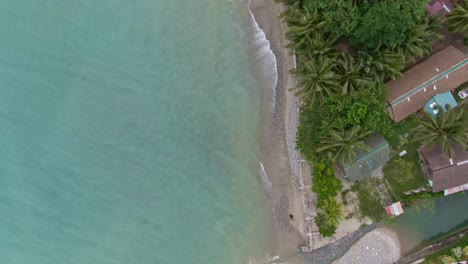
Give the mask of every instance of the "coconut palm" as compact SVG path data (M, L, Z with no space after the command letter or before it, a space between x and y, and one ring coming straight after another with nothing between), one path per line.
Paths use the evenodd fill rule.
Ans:
M338 50L336 44L337 38L331 35L326 35L322 33L316 31L306 37L308 41L304 42L305 48L301 50L296 51L296 54L303 55L309 59L314 59L320 62L326 57L331 58L335 58L338 54Z
M368 151L369 149L365 144L363 140L366 137L371 133L371 131L363 132L360 126L355 126L350 129L341 131L331 130L328 135L322 138L320 142L321 146L316 150L317 153L324 152L328 152L332 161L337 162L341 165L350 164L354 164L358 151Z
M331 226L338 226L339 222L339 220L341 220L343 216L343 212L340 205L337 200L332 197L329 197L323 201L324 204L322 212L325 216L325 221L326 225Z
M466 33L468 33L468 0L461 0L455 7L451 13L446 16L446 20L448 24L448 28L452 31Z
M435 25L429 25L429 23L424 23L415 25L412 29L407 32L405 42L400 46L396 49L402 54L405 61L408 62L415 62L417 58L419 58L430 55L432 51L434 41L437 39L442 39L442 36L434 30Z
M297 86L291 90L298 90L296 95L302 95L306 103L313 105L317 103L322 104L326 97L336 93L339 88L338 76L334 73L333 69L335 66L329 58L325 58L319 62L315 60L310 60L304 63L301 63L302 66L291 71L299 80Z
M320 201L317 203L322 203L320 209L315 218L315 222L319 229L320 234L325 237L331 236L335 233L337 228L339 224L339 220L341 220L343 216L343 212L340 203L333 197L328 197Z
M292 5L289 9L282 13L281 16L287 23L289 27L289 29L286 34L286 37L292 42L286 47L288 47L294 50L301 50L307 42L311 39L310 35L316 30L324 26L325 22L320 21L320 16L317 10L312 10L309 8L302 8L299 1Z
M336 72L339 76L341 89L343 94L347 94L351 92L351 91L355 91L361 88L369 87L372 83L372 78L362 76L361 71L361 67L351 55L347 53L342 53L338 60L338 63L335 69Z
M390 79L395 79L398 77L402 76L402 71L404 67L402 54L398 52L389 50L388 49L383 51L363 52L359 52L355 55L357 60L357 64L362 68L365 74L369 77L374 78L378 78L383 80Z
M460 107L451 111L446 112L439 106L439 111L437 117L427 115L419 121L419 126L414 129L414 141L420 142L424 146L432 147L436 145L439 145L443 153L447 154L450 158L454 155L453 144L459 144L466 148L468 147L468 132L466 125L468 122L468 116L465 111L464 107Z

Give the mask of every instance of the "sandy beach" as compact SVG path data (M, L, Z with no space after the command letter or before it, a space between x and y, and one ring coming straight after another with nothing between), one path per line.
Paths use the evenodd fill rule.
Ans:
M273 219L276 235L276 255L291 262L291 256L297 256L292 259L303 259L296 254L306 245L309 251L324 247L318 254L330 255L329 248L341 253L333 258L339 257L348 250L353 243L342 242L351 238L356 240L375 227L352 234L361 227L362 223L353 217L342 221L335 235L329 238L321 237L313 220L316 213L316 196L311 190L311 178L310 168L295 148L295 141L298 124L300 101L290 89L296 85L296 79L289 74L289 70L295 67L295 58L289 49L285 48L288 43L284 36L288 26L280 20L279 15L286 7L282 4L278 4L271 0L252 0L250 6L252 12L258 25L264 32L277 61L278 81L276 87L276 99L270 124L266 126L263 132L262 153L262 162L272 186L271 198L273 209ZM394 236L388 232L377 232L379 236L394 241ZM316 258L310 263L331 263L330 259L322 261L313 254L307 257ZM352 254L357 252L359 247L352 247L347 253ZM311 262L306 259L298 262ZM341 250L332 249L337 246ZM383 251L381 256L386 256Z
M304 200L301 194L301 184L300 155L295 149L295 137L297 129L299 109L297 99L289 89L295 86L295 80L289 75L289 69L294 68L295 64L294 56L284 47L288 44L284 37L287 27L278 17L284 7L271 0L252 0L250 8L258 25L264 32L271 45L271 49L276 56L278 75L278 80L276 88L276 98L271 121L265 128L263 132L262 153L262 161L269 179L272 184L271 197L273 209L274 226L276 233L276 254L283 258L287 258L299 252L299 246L306 243L306 228L304 222ZM310 178L309 174L305 177Z

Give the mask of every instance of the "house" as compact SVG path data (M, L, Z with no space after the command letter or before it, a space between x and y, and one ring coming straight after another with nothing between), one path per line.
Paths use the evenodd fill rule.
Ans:
M390 151L388 142L381 136L375 133L370 139L366 141L366 145L371 149L367 152L363 151L357 152L357 158L354 164L345 164L343 167L343 176L353 181L360 181L372 176L375 177L381 175L383 167L389 159L389 155Z
M441 15L445 15L448 13L450 13L452 8L450 3L443 0L434 0L430 2L430 3L426 5L426 9L428 13L432 16L439 14Z
M388 104L387 110L390 116L395 122L399 122L424 107L429 100L438 94L452 90L468 80L468 57L454 46L449 46L408 70L403 73L403 77L398 79L387 82L388 92L387 102Z
M440 146L436 146L432 148L426 147L420 148L419 152L424 166L424 170L429 182L429 184L432 188L434 192L444 191L445 195L460 191L467 190L468 188L468 151L462 146L458 144L453 145L454 150L454 154L451 159L447 154L442 154Z

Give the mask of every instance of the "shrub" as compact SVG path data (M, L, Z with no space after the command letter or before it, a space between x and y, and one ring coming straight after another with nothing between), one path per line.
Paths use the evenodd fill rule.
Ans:
M324 237L329 237L336 233L337 226L333 225L328 225L327 222L326 216L322 213L318 213L316 217L315 218L315 222L317 225L319 229L319 233Z
M316 158L314 164L313 168L314 174L312 179L313 183L312 191L316 193L318 197L317 207L323 208L326 199L333 198L341 191L343 186L341 182L335 175L334 166L325 158Z

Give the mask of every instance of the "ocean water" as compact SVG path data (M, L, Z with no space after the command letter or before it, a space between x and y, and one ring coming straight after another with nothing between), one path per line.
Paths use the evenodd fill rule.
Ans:
M249 24L250 14L244 0L102 0L98 1L86 0L18 0L0 2L0 263L10 264L205 263L248 263L249 259L261 257L268 251L270 238L269 207L260 176L260 155L261 93L254 69L259 56L251 56L257 47L252 44L252 33L259 34Z

